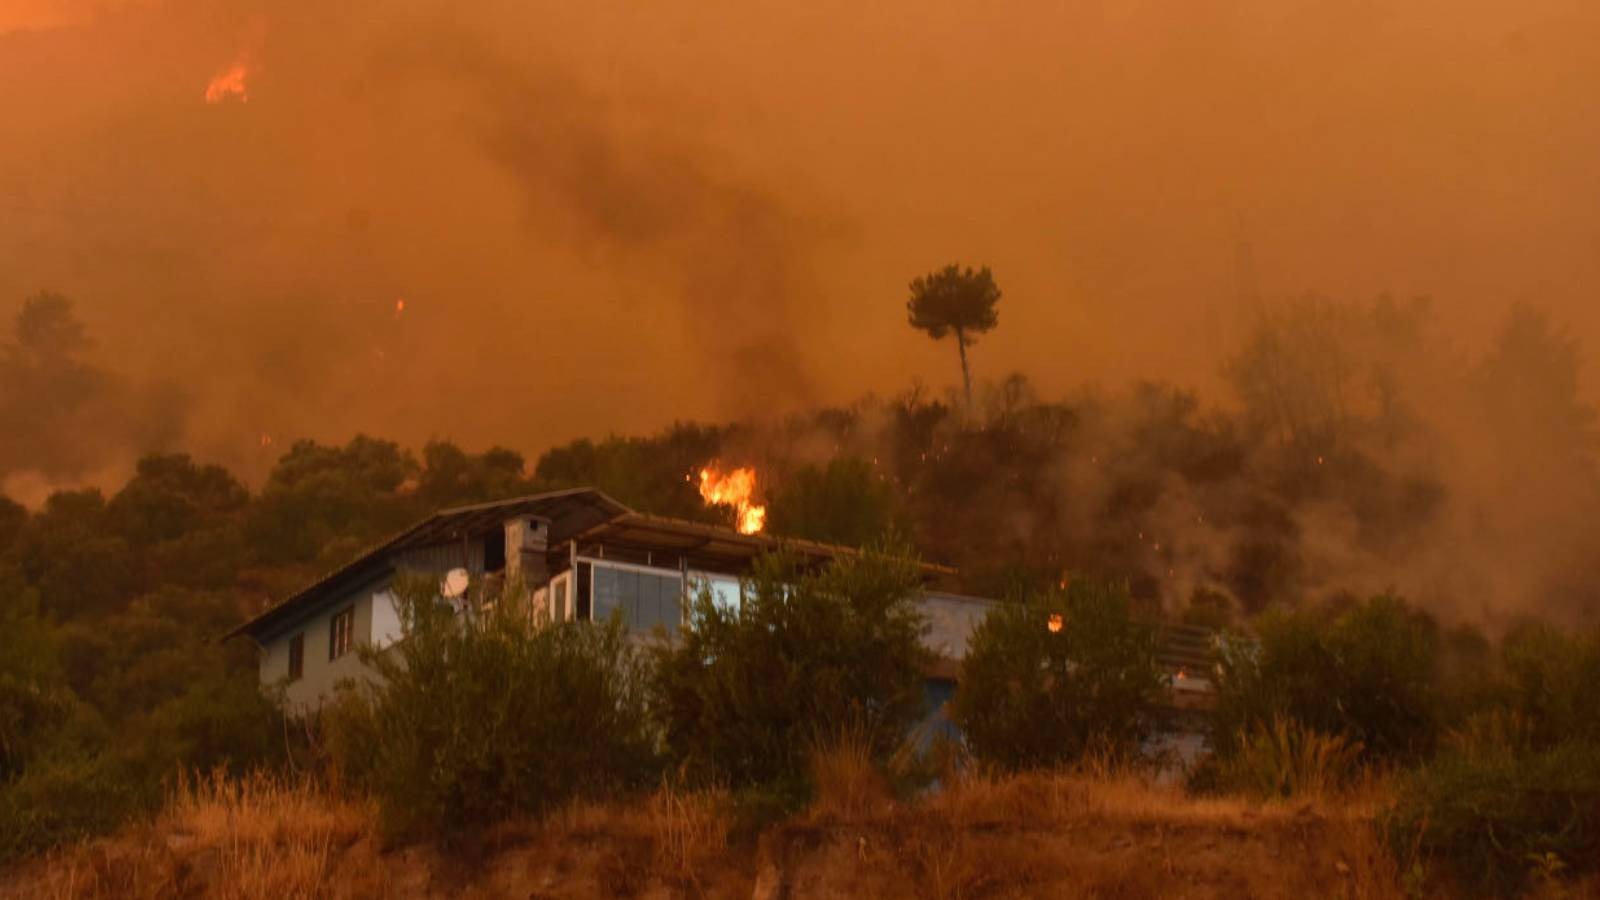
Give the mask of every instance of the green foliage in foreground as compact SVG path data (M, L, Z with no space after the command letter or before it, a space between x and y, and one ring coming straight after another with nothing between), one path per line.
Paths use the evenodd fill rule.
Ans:
M1600 744L1600 700L1595 693L1600 687L1600 628L1584 634L1571 634L1546 625L1523 628L1507 637L1501 652L1506 682L1506 705L1521 717L1531 732L1526 738L1531 742L1547 745L1576 737Z
M924 711L922 682L927 653L920 641L925 625L915 601L921 590L919 567L913 558L895 549L839 558L820 571L804 570L798 558L780 554L759 560L746 586L741 608L722 608L704 591L691 604L692 626L681 633L679 641L656 652L656 702L669 750L696 772L741 787L759 784L803 784L809 746L846 728L862 728L877 761L895 750Z
M1586 741L1566 741L1545 749L1452 747L1404 779L1395 804L1382 822L1386 838L1400 862L1440 863L1467 890L1509 895L1522 888L1535 872L1557 870L1575 876L1600 869L1600 745Z
M1496 703L1476 712L1447 737L1439 754L1406 777L1383 824L1388 839L1400 862L1436 863L1467 888L1506 895L1523 887L1534 874L1581 874L1600 870L1600 706L1594 702L1594 688L1600 676L1600 630L1575 635L1539 625L1510 634L1501 647Z
M1438 708L1435 675L1438 665L1438 638L1436 626L1396 597L1380 596L1354 604L1332 619L1307 611L1268 613L1257 622L1257 641L1229 640L1221 649L1215 681L1217 692L1212 739L1219 754L1225 757L1239 751L1242 737L1269 727L1276 718L1287 718L1324 735L1341 735L1364 746L1370 757L1414 758L1432 747Z
M401 586L400 593L407 638L386 652L363 647L362 655L383 686L351 685L328 715L329 746L337 769L348 781L370 788L378 799L387 828L396 833L449 833L458 827L484 825L513 813L537 813L571 797L638 785L653 776L656 762L646 724L645 681L640 659L618 623L534 623L523 605L508 602L467 614L457 614L428 584Z
M978 759L1012 769L1062 764L1077 759L1090 749L1128 752L1136 748L1144 734L1148 707L1160 697L1165 681L1156 661L1154 629L1133 619L1127 589L1118 585L1078 578L1069 588L998 606L989 613L971 637L963 675L954 703L954 717ZM1062 628L1051 631L1051 616L1060 616Z

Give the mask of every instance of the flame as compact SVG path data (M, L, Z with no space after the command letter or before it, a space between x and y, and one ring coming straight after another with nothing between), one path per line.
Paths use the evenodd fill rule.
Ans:
M1053 613L1049 615L1048 626L1048 630L1052 633L1059 633L1063 627L1063 618L1061 614L1057 613Z
M395 303L394 314L397 319L404 311L406 306L406 302L404 298L398 298Z
M754 469L745 466L724 473L714 463L699 471L699 491L704 501L710 505L727 505L735 507L738 532L745 534L759 533L764 527L766 512L765 506L752 503L757 478Z
M234 97L241 103L248 101L246 80L251 71L247 61L241 59L213 77L205 89L205 101L209 104L217 104Z

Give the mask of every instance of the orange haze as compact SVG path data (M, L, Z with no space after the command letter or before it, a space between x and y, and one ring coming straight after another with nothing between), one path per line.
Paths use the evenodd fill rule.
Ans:
M1259 0L1179 2L588 2L397 0L265 0L245 6L197 0L55 3L0 3L0 314L42 287L75 296L106 364L131 377L168 382L183 411L183 446L257 476L295 436L340 440L360 429L414 443L430 436L537 451L578 435L650 429L674 419L762 414L957 378L953 350L905 327L906 281L950 260L991 265L1004 291L998 328L972 351L979 378L1021 369L1052 393L1084 381L1163 376L1212 391L1218 364L1256 304L1311 289L1346 299L1431 293L1454 340L1476 349L1511 302L1545 306L1591 347L1600 342L1600 85L1600 5L1586 0ZM249 47L248 103L204 103L212 78L231 69Z

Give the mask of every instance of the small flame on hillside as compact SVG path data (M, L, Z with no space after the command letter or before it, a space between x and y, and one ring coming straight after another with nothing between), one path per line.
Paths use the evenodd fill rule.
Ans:
M209 104L217 104L229 99L236 99L241 103L249 101L246 80L251 71L247 60L241 59L213 77L207 86L205 93L205 101Z
M701 469L699 473L699 493L708 505L726 505L734 507L736 514L736 526L739 532L745 534L754 534L763 530L766 514L766 506L753 503L756 481L754 468L742 467L723 472L715 463Z

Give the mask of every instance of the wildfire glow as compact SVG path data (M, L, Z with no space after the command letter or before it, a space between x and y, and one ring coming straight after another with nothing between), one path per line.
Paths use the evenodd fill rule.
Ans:
M1053 613L1049 615L1048 624L1048 630L1053 633L1058 633L1062 630L1063 624L1063 619L1060 613Z
M250 70L245 60L235 63L215 76L208 84L205 93L205 99L208 104L217 104L229 99L237 99L240 103L248 101L246 80Z
M699 470L699 491L706 504L734 506L737 517L737 528L740 533L751 534L760 532L764 526L766 511L765 506L752 503L757 478L754 469L745 466L724 473L714 464Z
M402 298L398 298L394 308L394 314L397 319L404 311L406 306L406 301Z

